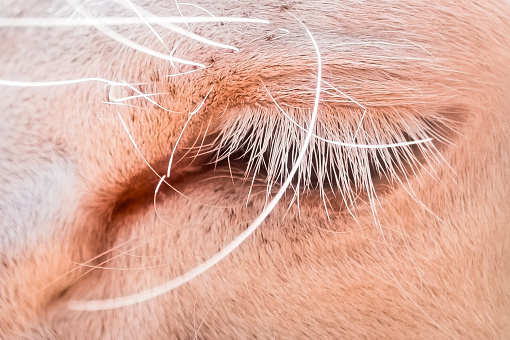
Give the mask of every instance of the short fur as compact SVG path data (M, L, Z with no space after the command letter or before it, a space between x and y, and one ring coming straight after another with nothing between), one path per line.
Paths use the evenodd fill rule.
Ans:
M463 1L222 1L195 3L217 15L268 19L272 24L188 24L194 33L238 47L239 52L216 49L169 32L161 36L177 56L206 64L206 69L178 77L164 76L192 69L132 51L92 28L0 28L3 46L0 56L0 79L35 81L97 77L136 84L141 92L162 93L153 98L169 112L141 98L121 107L103 103L113 98L137 94L129 89L102 90L103 84L92 83L44 88L1 87L0 162L0 337L4 339L157 339L178 338L229 339L260 338L509 339L510 329L510 151L510 99L510 4L506 1L467 2ZM221 263L186 285L145 303L108 311L69 311L67 301L103 299L136 293L167 281L209 258L254 220L267 202L267 181L276 188L286 172L285 155L299 145L301 131L281 113L269 95L305 127L315 91L316 60L313 46L294 15L304 22L316 39L323 58L324 85L317 134L335 140L352 137L363 112L349 97L368 109L357 141L369 144L434 137L435 143L385 154L341 147L326 152L344 161L325 160L326 143L317 142L300 171L307 190L290 191L257 232ZM155 209L152 198L158 180L137 152L116 114L117 109L144 157L162 176L187 117L213 88L204 106L191 121L177 147L170 183L180 192L167 188L159 192ZM6 2L0 10L10 16L48 16L49 4L35 1ZM92 15L134 15L113 2L83 2ZM174 1L149 1L135 3L161 16L179 15ZM126 36L156 49L158 41L146 27L119 29ZM230 170L226 161L211 167L209 153L232 156ZM181 4L183 15L204 16L199 8ZM250 148L254 149L243 162L233 158ZM266 171L258 172L256 165L266 163ZM91 270L82 264L106 267ZM327 182L326 176L344 178ZM383 175L377 176L377 159Z

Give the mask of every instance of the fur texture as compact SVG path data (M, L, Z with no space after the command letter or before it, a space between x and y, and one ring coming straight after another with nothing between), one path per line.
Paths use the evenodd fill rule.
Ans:
M205 64L208 68L174 78L166 76L195 69L175 64L129 49L93 28L0 28L4 48L0 56L0 79L39 81L97 77L135 85L105 88L97 82L42 88L1 86L0 163L0 339L144 339L191 338L214 339L265 338L507 339L510 332L510 154L506 148L510 143L510 4L505 1L402 1L237 1L193 2L217 15L268 19L271 24L188 24L193 33L240 48L239 52L217 49L160 29L161 37L175 56ZM205 261L246 228L256 218L287 173L305 133L292 120L306 129L314 97L317 70L314 48L294 15L304 22L317 40L323 59L323 87L317 127L314 140L293 187L256 232L232 254L208 272L173 291L145 303L112 310L88 312L68 310L67 301L104 299L132 294L161 284ZM65 3L6 2L0 10L10 17L71 16L74 10ZM169 187L163 184L154 206L154 192L158 179L140 156L118 118L118 112L145 159L163 176L173 149L177 149ZM92 16L133 16L132 11L110 0L81 3ZM116 28L117 32L147 47L160 48L160 43L146 26ZM380 145L429 138L435 142L388 149L362 149L330 144L328 140ZM149 1L136 4L161 16L179 16L174 1ZM158 105L142 97L128 100L129 107L109 104L116 98L136 96L138 92L158 94L151 97ZM186 16L209 15L196 6L181 4L178 9ZM190 112L196 109L212 87L202 109L193 117L175 146Z

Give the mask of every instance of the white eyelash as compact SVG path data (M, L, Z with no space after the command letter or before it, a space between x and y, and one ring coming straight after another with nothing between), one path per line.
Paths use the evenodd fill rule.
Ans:
M416 113L403 109L383 114L367 114L360 126L359 122L363 111L358 109L345 109L339 112L330 108L323 108L313 133L320 138L313 138L308 148L308 152L299 167L297 179L301 191L318 189L322 195L330 189L341 194L342 199L347 206L353 206L361 190L372 191L374 176L381 176L391 183L399 181L399 176L406 176L417 171L424 163L439 164L443 161L433 143L420 143L407 141L430 141L429 135L439 139L445 139ZM289 170L295 163L297 155L296 151L301 144L307 129L306 122L310 112L306 109L289 108L287 112L305 130L297 128L280 112L267 108L252 107L242 109L231 116L224 124L210 151L216 153L216 162L244 153L247 157L246 178L260 174L262 169L266 170L266 179L269 194L271 188L288 177ZM369 145L399 145L385 148L361 148L339 145L330 141L349 141L354 144Z

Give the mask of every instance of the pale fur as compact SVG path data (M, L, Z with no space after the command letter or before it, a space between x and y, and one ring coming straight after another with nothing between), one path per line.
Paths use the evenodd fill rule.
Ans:
M104 104L111 99L138 95L128 87L106 88L96 82L41 88L1 86L0 161L0 337L7 339L187 339L262 338L509 339L510 329L510 155L510 99L510 4L504 1L476 2L403 1L193 2L216 15L269 19L271 24L188 24L195 34L239 48L239 52L211 47L167 31L157 31L176 56L209 66L203 70L176 77L165 76L193 69L131 50L92 28L1 28L0 79L32 81L60 80L95 77L132 84L139 91L161 95L151 96L161 108L142 97L127 101L132 107ZM367 169L368 151L340 148L330 151L338 157L343 151L362 173L357 184L344 177L335 194L322 187L289 191L254 235L210 271L169 293L143 303L114 310L88 312L68 310L69 300L95 300L129 295L162 284L203 262L244 230L260 214L268 200L268 180L276 191L286 169L274 159L265 177L253 171L262 159L251 159L253 167L228 169L224 163L216 172L197 153L238 151L227 147L244 136L252 144L257 140L248 128L228 130L236 124L252 124L254 129L278 123L269 146L253 145L257 151L265 151L285 136L305 135L275 106L276 101L306 128L315 93L316 63L314 48L295 16L304 22L317 41L323 60L324 87L316 134L333 141L354 136L363 112L361 105L367 109L359 138L368 144L399 141L389 133L405 132L413 139L434 138L437 142L405 151L402 168L397 164L385 181L372 182ZM177 147L171 182L181 193L168 189L158 194L156 215L151 196L158 180L137 151L115 112L119 111L140 151L161 175L166 173L168 160L189 114L200 104L213 85L204 106L189 123ZM6 1L0 8L7 16L47 16L63 7L59 15L71 15L66 5L42 3ZM118 32L153 49L161 48L159 39L143 25L132 31L124 26ZM93 15L125 15L130 10L108 1L83 2ZM158 15L179 15L174 1L133 2ZM185 16L209 15L198 7L180 4L179 9ZM305 181L311 175L310 160L299 168ZM288 137L289 144L298 145L302 137ZM326 144L315 141L315 150L325 150ZM399 158L381 154L382 160L395 161ZM282 156L289 146L278 146ZM420 147L425 160L416 156Z

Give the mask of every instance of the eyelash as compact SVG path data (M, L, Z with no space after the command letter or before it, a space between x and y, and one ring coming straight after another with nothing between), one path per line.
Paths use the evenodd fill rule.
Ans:
M444 133L437 129L438 124L451 129L452 122L437 114L424 118L413 110L402 108L386 108L382 111L372 110L363 115L363 111L356 108L334 108L323 106L314 133L318 138L314 138L309 147L308 155L300 165L294 183L294 190L301 192L318 190L323 198L328 192L339 193L347 207L355 205L356 199L362 192L374 194L375 179L382 179L391 184L402 181L428 164L436 166L446 164L433 142L387 148L359 148L336 145L328 141L375 145L399 143L426 139L430 137L444 144L447 140ZM248 107L233 112L221 123L222 127L216 133L216 138L206 151L214 154L214 162L243 160L245 169L245 180L265 175L268 195L272 188L285 180L299 152L299 148L306 133L306 123L310 113L309 109L289 108L287 114L305 129L300 129L294 125L290 119L275 109L259 107ZM428 172L434 175L434 167Z

